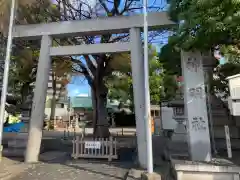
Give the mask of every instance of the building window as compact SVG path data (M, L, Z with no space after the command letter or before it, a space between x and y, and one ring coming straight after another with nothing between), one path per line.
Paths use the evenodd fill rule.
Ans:
M58 103L57 105L56 103L56 108L64 108L64 104L62 103Z
M154 114L154 110L151 110L151 117L152 117L156 116Z
M158 117L160 113L159 114L159 110L156 110L155 112L155 116Z

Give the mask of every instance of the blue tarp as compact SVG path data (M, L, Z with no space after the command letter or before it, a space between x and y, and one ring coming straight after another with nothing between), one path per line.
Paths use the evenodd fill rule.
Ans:
M23 122L19 122L21 123L10 124L7 126L3 127L3 132L19 132L24 125L24 123Z

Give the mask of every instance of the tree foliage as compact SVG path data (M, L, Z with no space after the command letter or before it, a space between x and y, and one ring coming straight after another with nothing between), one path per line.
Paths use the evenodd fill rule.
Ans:
M222 97L228 97L229 95L228 80L226 78L230 76L235 75L240 73L240 64L227 63L214 69L214 74L215 74L211 82L210 81L211 87L211 92L215 92L223 94L222 95Z
M190 49L198 49L202 50L204 49L208 50L222 45L232 45L237 47L239 43L240 32L240 28L239 24L240 20L240 2L237 0L227 0L223 1L219 0L213 0L209 1L205 0L197 1L199 0L169 0L170 6L169 11L170 17L174 20L179 23L179 27L174 35L171 40L175 42L183 49L189 50Z
M172 75L181 75L181 60L180 49L175 46L174 44L168 43L161 48L161 52L159 54L159 59L161 62L167 74Z
M174 97L175 95L176 86L176 82L172 77L174 76L167 74L167 73L164 68L162 62L159 58L156 50L154 47L150 46L148 51L152 53L149 54L149 82L150 98L151 104L159 104L161 100L170 99ZM107 82L108 82L109 94L108 94L110 99L115 99L120 101L125 102L128 100L133 103L133 88L132 83L131 70L130 65L120 69L123 70L119 72L115 72L110 76L108 77Z
M211 82L213 92L219 92L228 95L227 81L224 79L228 76L239 72L240 39L240 24L239 26L240 18L240 1L234 0L227 0L223 1L219 0L213 0L209 1L205 0L197 1L199 0L169 0L169 14L172 20L173 20L177 23L178 27L173 28L173 34L169 39L169 44L164 47L160 55L163 59L167 59L171 63L166 63L166 67L175 72L175 65L180 66L180 54L178 55L179 59L172 58L174 50L182 49L187 51L192 50L208 51L212 49L212 53L218 50L228 63L224 65L218 65L217 67L213 67L214 71L214 77ZM167 51L168 47L171 51ZM168 56L164 56L165 53Z
M160 62L158 58L158 55L156 49L157 48L151 47L149 49L150 54L149 55L149 82L150 100L151 104L155 104L156 105L160 103L160 100L162 96L163 80L164 77L162 64Z
M6 32L8 28L9 20L10 17L11 3L13 1L9 0L0 0L0 29L2 32ZM38 1L36 0L16 0L16 6L20 6L24 7L28 6L28 7L36 3Z
M11 92L15 94L17 96L21 96L21 97L23 103L28 94L32 92L32 90L33 90L31 85L36 79L37 66L39 54L39 50L27 48L18 51L18 55L12 57L10 69L9 81L9 85Z
M22 97L22 104L27 95L31 94L33 88L32 84L35 82L36 78L37 69L39 54L40 41L36 40L34 41L18 40L14 41L15 46L13 47L9 80L9 90L13 93ZM49 11L57 13L57 11L48 0L44 0L38 2L30 1L28 2L32 4L29 7L27 2L23 2L19 4L18 9L18 15L15 23L25 24L34 23L39 23L52 21L51 17L45 12ZM60 67L60 60L61 62L61 67L68 67L64 62L63 58L55 58L54 62L58 59L58 67L54 70L58 69L58 73L64 74L59 70L64 71ZM4 37L3 40L4 42Z

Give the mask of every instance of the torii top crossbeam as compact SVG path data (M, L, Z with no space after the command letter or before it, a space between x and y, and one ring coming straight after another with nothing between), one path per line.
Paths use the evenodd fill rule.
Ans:
M16 38L39 38L44 35L49 35L55 37L71 35L98 35L106 33L120 33L129 32L129 28L142 28L144 23L142 14L138 15L128 16L108 17L85 20L77 21L79 20L71 21L67 21L55 22L44 24L20 25L15 25L13 32L13 37ZM148 25L150 29L157 29L166 26L175 24L168 17L166 12L159 12L157 13L148 13Z

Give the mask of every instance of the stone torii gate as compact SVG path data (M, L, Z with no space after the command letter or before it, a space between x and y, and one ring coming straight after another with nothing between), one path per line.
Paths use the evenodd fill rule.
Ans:
M139 162L142 167L147 167L147 161L146 122L144 120L144 84L143 69L143 56L142 43L140 35L143 24L143 15L137 15L133 16L123 16L107 18L100 18L88 20L56 22L45 24L21 25L15 25L13 32L13 38L41 39L41 47L34 96L30 124L30 133L33 137L29 138L27 152L34 152L30 158L29 153L24 159L28 162L37 162L40 148L42 133L42 127L44 116L45 101L48 81L48 76L51 65L51 57L56 56L95 54L107 53L126 52L131 52L131 58L134 93L134 99L137 135L138 153ZM193 71L189 70L189 59L191 59L187 53L183 53L182 55L184 78L186 86L185 90L185 106L188 112L189 122L189 142L192 158L194 160L209 160L210 154L210 147L208 127L208 120L206 114L206 104L204 98L200 100L194 99L188 95L189 88L195 88L203 83L203 74L199 73L201 71ZM70 46L66 46L52 47L52 38L57 37L77 36L86 35L100 35L106 33L130 33L130 41L114 43ZM164 11L159 13L149 13L148 20L149 29L157 29L174 24L168 17ZM200 60L198 68L201 67L201 60L199 54L190 54L194 60ZM193 121L197 123L200 128L196 128L192 123ZM198 119L196 120L194 111L197 112ZM197 144L202 146L199 149L195 148ZM186 77L191 76L191 78Z

